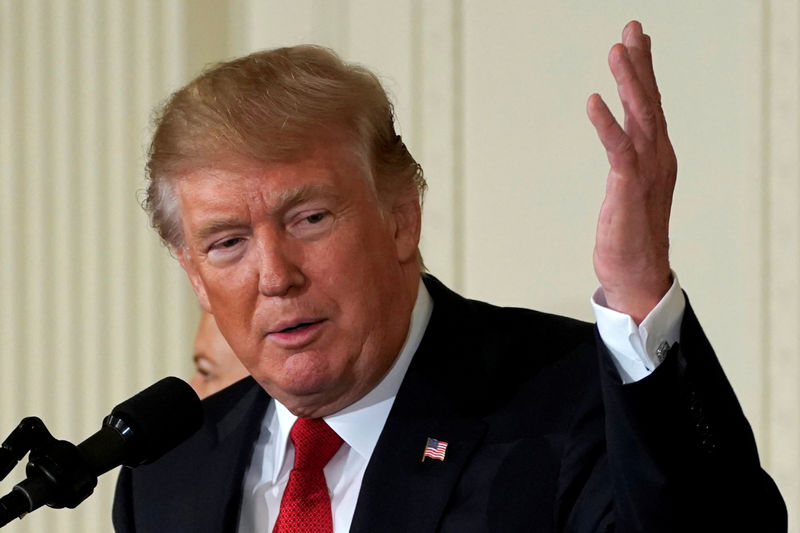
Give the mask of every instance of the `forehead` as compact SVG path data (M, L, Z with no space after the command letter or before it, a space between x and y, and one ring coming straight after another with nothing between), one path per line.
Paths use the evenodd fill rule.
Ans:
M364 156L347 143L322 143L309 147L306 155L290 161L268 163L252 159L232 158L186 171L175 179L174 186L180 201L182 211L198 203L211 204L219 203L233 196L237 196L239 201L259 201L267 205L280 204L307 196L318 196L324 193L331 194L337 190L343 191L366 187L374 190L371 168Z

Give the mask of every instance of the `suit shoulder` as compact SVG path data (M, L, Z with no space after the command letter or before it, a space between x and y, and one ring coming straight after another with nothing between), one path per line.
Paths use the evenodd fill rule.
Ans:
M434 315L462 332L476 333L482 336L491 337L492 342L513 341L528 341L540 346L559 346L563 351L581 344L594 342L594 324L572 318L525 308L499 306L489 303L463 297L452 291L431 276L425 276L425 282L434 302Z

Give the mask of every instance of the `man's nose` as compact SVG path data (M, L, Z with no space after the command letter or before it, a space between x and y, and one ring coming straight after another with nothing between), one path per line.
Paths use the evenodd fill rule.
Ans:
M259 252L259 291L266 296L285 296L294 288L301 287L306 281L297 259L299 252L288 245L279 241L272 241L261 244Z

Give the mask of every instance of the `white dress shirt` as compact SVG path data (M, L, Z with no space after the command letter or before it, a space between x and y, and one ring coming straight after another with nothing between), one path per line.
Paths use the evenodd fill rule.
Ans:
M411 360L419 345L431 315L433 304L424 284L420 282L407 338L396 361L381 382L365 396L350 406L323 419L345 442L323 470L331 497L333 533L345 533L349 531L364 473ZM289 438L289 432L297 417L289 412L287 408L276 401L271 401L261 425L261 431L244 479L242 506L240 512L239 533L271 533L279 512L281 498L294 462L294 448Z
M673 282L668 292L637 328L633 319L629 316L606 307L605 295L600 287L591 299L599 333L610 354L624 384L640 380L649 375L663 360L666 355L666 350L679 340L680 328L685 307L685 297L679 285L676 274L672 272Z
M389 372L375 388L354 404L323 419L344 440L343 444L323 470L331 497L333 533L345 533L349 531L364 473L411 360L423 336L431 315L434 303L421 280L412 314L408 335L399 355ZM279 512L281 499L294 461L294 448L289 438L289 432L297 417L276 401L272 401L267 409L243 484L243 497L238 533L271 533ZM611 353L624 382L628 383L646 377L661 362L655 354L663 342L670 346L677 341L685 303L683 294L674 275L673 287L638 327L629 316L607 309L601 288L595 292L592 303L601 337Z

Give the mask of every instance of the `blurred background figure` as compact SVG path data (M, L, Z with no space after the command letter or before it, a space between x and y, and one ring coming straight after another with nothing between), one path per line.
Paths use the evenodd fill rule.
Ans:
M219 330L212 314L202 312L194 342L193 359L196 370L189 382L200 398L204 398L232 384L248 375L247 371L240 362L224 337Z

